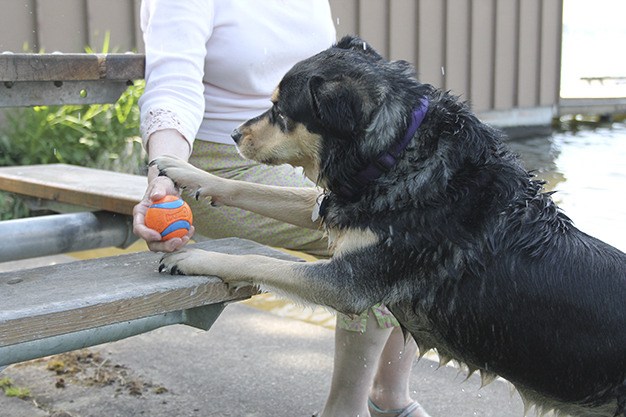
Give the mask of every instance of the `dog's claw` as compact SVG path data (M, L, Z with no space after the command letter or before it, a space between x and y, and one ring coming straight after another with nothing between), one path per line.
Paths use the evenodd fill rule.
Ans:
M195 197L194 195L196 201L198 201L200 198L200 192L198 189L195 193Z

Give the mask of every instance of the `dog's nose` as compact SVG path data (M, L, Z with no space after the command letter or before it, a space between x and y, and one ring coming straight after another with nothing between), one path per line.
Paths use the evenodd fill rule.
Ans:
M231 136L233 140L234 140L237 145L243 136L241 132L238 128L236 128L232 131Z

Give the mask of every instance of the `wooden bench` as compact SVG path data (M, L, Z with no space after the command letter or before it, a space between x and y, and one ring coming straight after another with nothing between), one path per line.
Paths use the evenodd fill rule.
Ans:
M147 183L146 177L64 164L0 167L0 189L32 199L31 205L52 210L63 214L0 222L0 235L13 244L0 250L0 262L106 247L126 247L137 239L132 233L132 208L142 199Z
M121 339L167 325L181 323L208 329L221 312L225 303L245 299L256 293L251 287L235 290L230 289L217 278L169 276L157 272L158 254L143 252L11 272L0 273L0 369L8 364ZM26 196L62 214L0 222L0 233L3 243L0 247L0 261L99 247L126 245L132 238L130 233L132 208L142 197L147 184L144 177L60 164L0 168L0 189ZM113 103L133 80L144 78L144 56L131 54L98 55L94 54L0 54L0 107L63 104ZM287 259L295 259L281 252L241 239L226 239L195 244L202 248L233 253L257 253Z
M116 101L124 90L136 80L143 79L145 68L145 57L140 54L20 54L5 53L0 55L0 79L2 91L0 95L0 107L11 107L45 105L111 103Z
M13 363L117 340L168 325L181 323L208 330L223 309L225 303L248 298L255 293L251 286L232 291L216 277L172 276L157 272L159 253L143 252L75 262L0 274L0 367ZM289 255L246 240L233 238L202 242L193 245L201 248L237 254L255 253L286 259L295 259Z

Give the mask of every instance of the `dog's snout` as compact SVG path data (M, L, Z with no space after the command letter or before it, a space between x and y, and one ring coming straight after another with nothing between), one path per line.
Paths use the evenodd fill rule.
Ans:
M234 140L236 144L239 144L239 142L241 139L243 135L239 128L236 128L232 131L231 136L233 140Z

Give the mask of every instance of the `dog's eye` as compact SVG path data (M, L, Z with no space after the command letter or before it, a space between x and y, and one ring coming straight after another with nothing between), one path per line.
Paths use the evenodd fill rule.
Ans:
M290 123L290 119L283 113L279 107L275 104L272 109L270 116L270 122L277 125L283 132L289 130Z

